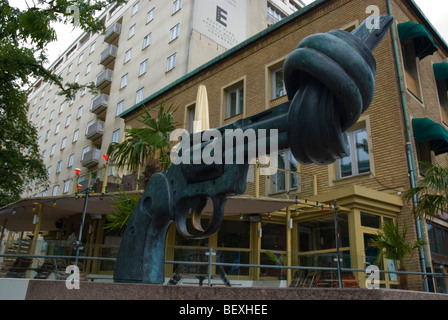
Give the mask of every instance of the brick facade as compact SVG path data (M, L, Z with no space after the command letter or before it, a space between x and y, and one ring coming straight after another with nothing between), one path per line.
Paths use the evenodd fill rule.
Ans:
M264 34L248 40L244 45L217 59L199 72L194 72L176 84L151 97L145 104L147 108L155 108L162 103L179 107L175 117L181 127L188 128L188 118L186 114L186 108L195 102L198 85L202 84L207 87L210 111L210 127L217 127L243 117L249 117L270 107L270 75L271 67L280 64L302 39L311 34L358 25L370 15L366 11L367 6L374 4L380 8L381 15L388 12L387 0L335 0L323 2L309 11L284 20L281 27L268 29ZM395 195L410 188L409 170L406 151L406 130L401 99L392 35L390 31L374 53L377 64L376 87L375 97L370 107L360 119L366 125L369 136L369 152L371 164L371 173L344 179L337 179L335 165L325 166L309 165L300 167L301 173L317 177L317 191L318 195L334 191L354 184ZM439 50L432 55L418 62L419 81L421 89L421 99L417 98L407 90L405 94L410 123L412 118L426 117L438 123L442 123L436 85L432 65L446 60L447 54L444 44L439 44ZM237 81L244 81L244 114L237 117L225 120L225 89ZM395 18L394 29L398 23L420 20L407 1L396 0L391 2ZM400 223L407 221L409 239L415 239L417 234L410 204L405 204L397 218ZM125 115L126 127L137 127L138 109ZM447 165L448 158L446 154L435 157L431 154L435 163ZM417 254L409 263L411 270L421 270ZM316 123L317 126L325 126L325 123ZM267 193L264 187L261 193ZM417 147L413 144L414 152Z

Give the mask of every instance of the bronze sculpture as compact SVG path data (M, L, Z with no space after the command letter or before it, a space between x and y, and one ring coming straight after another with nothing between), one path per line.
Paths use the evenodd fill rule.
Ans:
M313 163L326 165L348 155L348 145L345 132L357 122L360 116L370 105L374 95L375 83L376 63L371 53L383 39L392 23L394 17L386 15L379 18L379 28L369 28L365 21L351 33L339 30L333 30L324 34L315 34L305 38L286 60L284 66L284 78L289 101L279 106L255 115L216 129L220 133L230 130L277 130L278 150L290 148L295 158L303 164ZM123 237L114 273L114 281L159 284L164 283L165 243L169 225L174 221L180 234L190 239L200 239L209 237L218 231L223 218L226 200L229 196L244 193L246 188L246 179L250 158L245 163L239 164L214 163L186 164L174 165L165 172L154 175L132 214ZM200 221L201 213L209 198L213 201L213 214L208 228L203 230ZM189 211L192 210L192 225L199 233L191 234L187 229L186 222ZM309 125L317 122L328 124L324 127ZM199 148L204 149L209 143L203 142ZM274 137L268 136L267 141ZM247 147L243 150L247 153Z

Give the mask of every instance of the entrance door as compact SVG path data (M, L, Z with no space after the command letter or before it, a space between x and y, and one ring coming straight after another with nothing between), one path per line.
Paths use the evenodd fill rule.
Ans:
M370 244L372 238L373 240L373 235L368 233L364 233L363 235L364 241L365 263L365 267L376 264L376 260L378 253L378 249L372 245Z

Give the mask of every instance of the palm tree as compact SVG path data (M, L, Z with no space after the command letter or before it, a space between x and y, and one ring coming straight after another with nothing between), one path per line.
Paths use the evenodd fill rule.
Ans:
M144 188L145 188L151 176L156 173L168 169L171 164L171 160L169 155L170 147L170 142L169 135L176 127L173 114L176 110L172 111L171 105L166 112L162 103L156 119L151 115L148 109L144 108L140 120L144 127L140 128L134 128L125 130L125 138L123 142L119 143L112 143L107 150L112 163L119 169L126 169L132 172L138 172L145 164L144 177ZM117 229L122 230L126 225L141 195L128 195L125 191L121 191L118 195L114 196L112 204L114 211L107 217L108 223L104 228L113 230Z
M407 242L406 237L408 229L404 223L400 233L398 222L385 222L382 227L376 235L374 235L370 242L372 245L378 249L378 253L375 264L379 266L383 264L384 258L399 262L398 263L398 271L404 271L404 260L406 256L411 255L415 252L414 250L424 246L427 242L422 238L413 242ZM399 275L400 281L400 286L405 290L407 286L406 280L406 276Z
M114 211L106 217L108 222L103 229L118 230L123 230L127 224L130 217L134 209L138 202L140 195L134 194L129 195L123 190L117 195L115 195L111 203Z
M125 138L123 142L119 143L112 143L109 147L107 152L112 162L118 169L127 169L132 172L138 171L147 163L149 159L157 159L160 163L162 170L166 170L171 164L169 155L170 145L169 135L176 127L176 123L173 116L172 105L165 111L163 103L159 109L157 118L153 117L148 109L143 108L143 113L140 118L140 122L145 127L139 128L125 129Z
M403 196L407 200L413 200L415 196L416 203L414 210L415 215L424 220L439 216L438 214L447 210L448 202L448 169L440 166L424 162L422 163L425 167L425 177L419 181L419 186L412 188L405 192Z

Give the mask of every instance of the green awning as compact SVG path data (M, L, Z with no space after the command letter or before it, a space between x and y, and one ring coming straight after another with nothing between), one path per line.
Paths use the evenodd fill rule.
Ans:
M442 154L448 152L448 131L441 125L427 118L417 118L412 120L412 125L413 129L414 137L417 141L421 143L425 142L429 142L432 150L434 151L436 155Z
M398 30L400 39L404 42L412 39L414 43L415 50L416 56L422 59L438 50L438 46L434 41L432 37L428 32L422 25L412 21L407 22L398 24Z
M448 62L444 62L440 63L437 63L433 64L434 74L436 79L439 80L448 80Z

